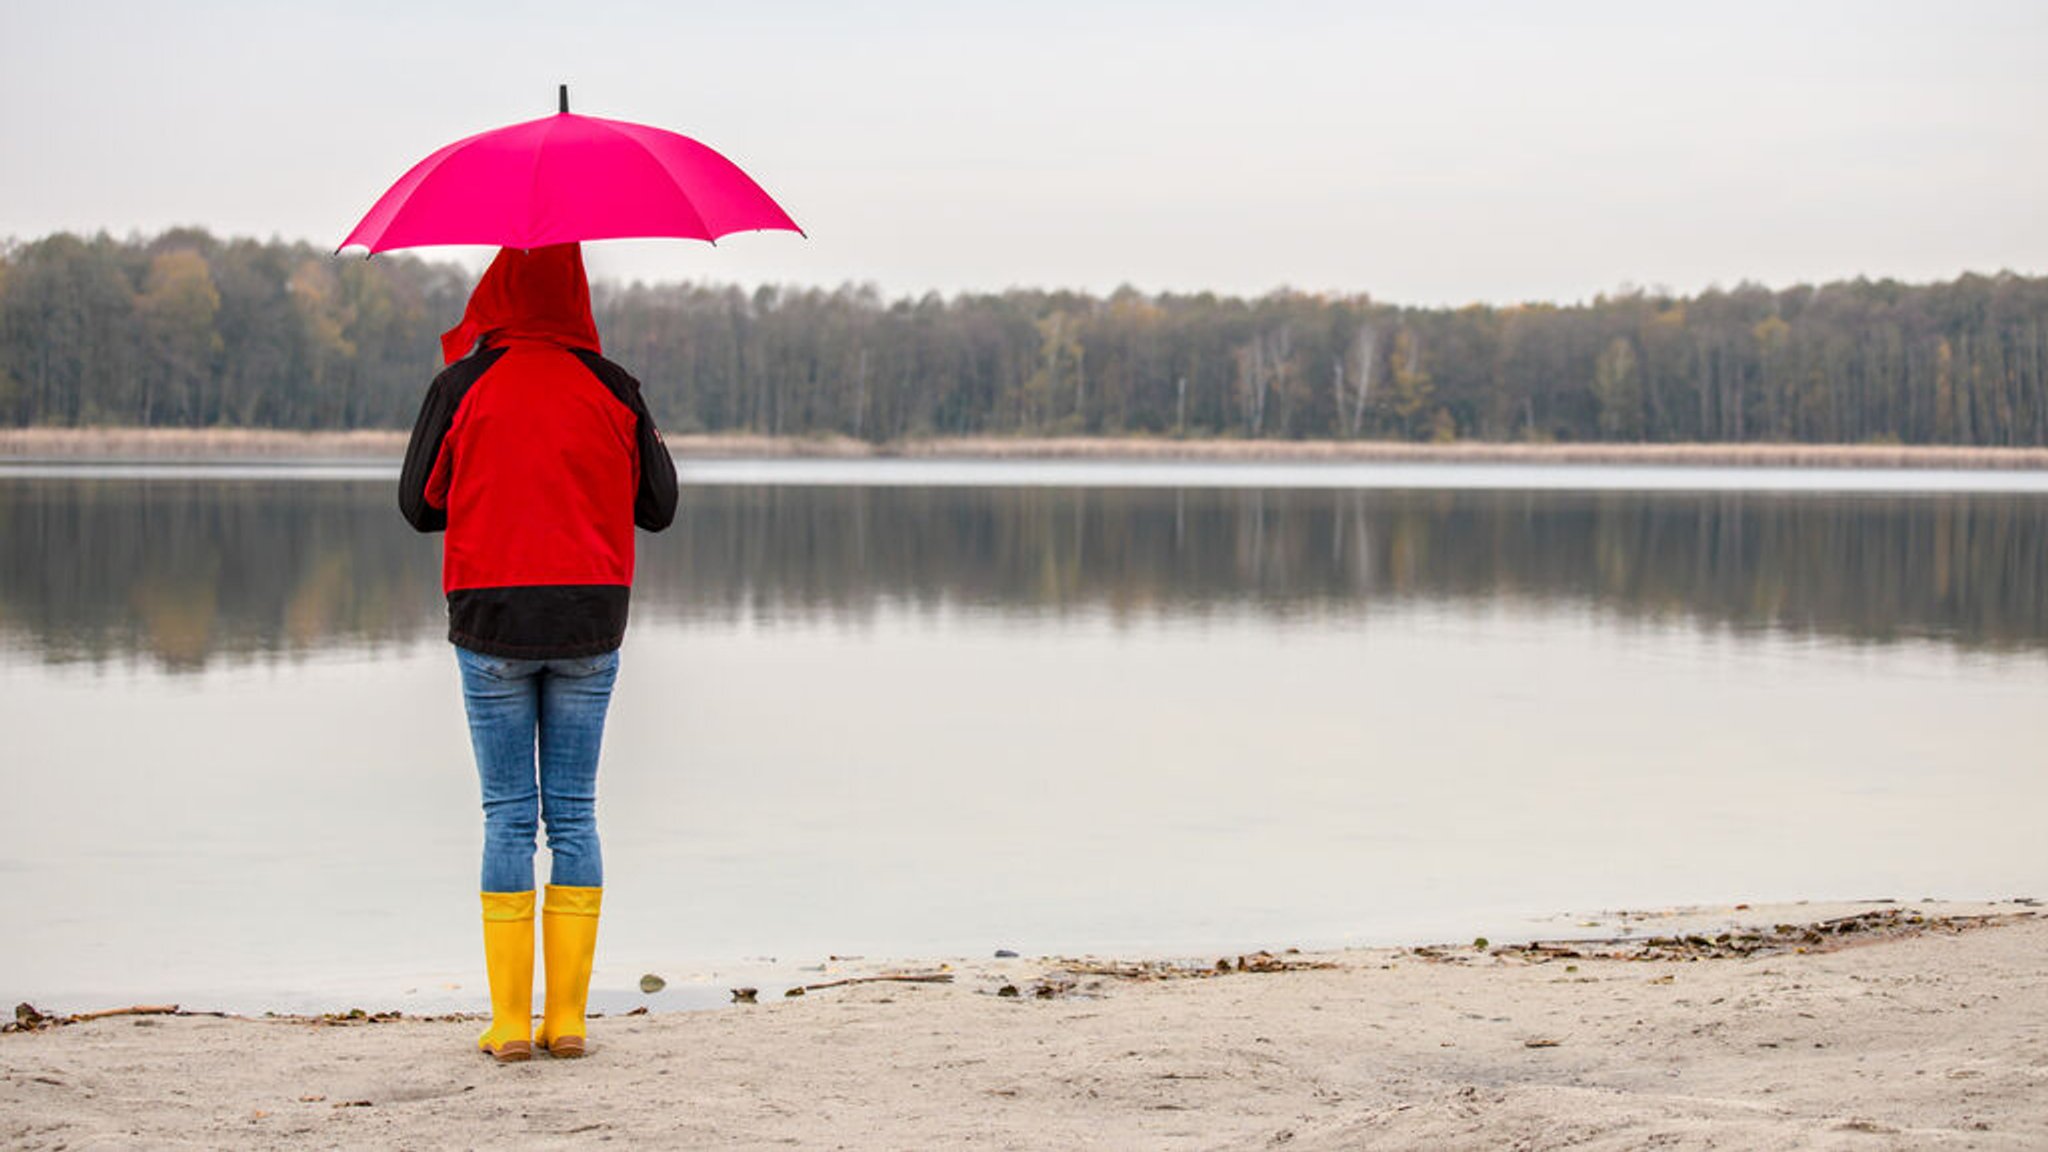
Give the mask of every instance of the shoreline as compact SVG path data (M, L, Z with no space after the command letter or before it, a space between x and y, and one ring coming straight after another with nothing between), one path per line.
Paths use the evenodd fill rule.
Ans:
M1731 444L1537 444L1464 441L1444 445L1382 441L1311 441L1126 437L935 437L876 443L840 436L773 437L747 434L678 434L666 438L677 459L889 459L1499 464L1530 465L1627 465L1835 469L1990 470L2048 470L2048 448L1983 448L1928 445ZM0 428L0 462L398 461L409 435L400 429L328 432L255 429Z
M1988 904L1757 905L1635 914L1624 939L1265 953L1188 966L1035 956L916 966L933 980L851 979L890 972L879 964L822 977L804 996L769 995L723 1010L593 1018L588 1059L498 1066L474 1053L474 1017L227 1018L118 1015L0 1037L0 1142L19 1147L255 1143L270 1147L458 1147L528 1143L692 1147L1211 1147L1367 1148L1549 1146L2032 1148L2048 1143L2048 919L2031 900Z
M1006 949L1007 968L1036 965L1054 982L1083 975L1152 979L1204 978L1244 964L1248 956L1268 957L1264 971L1290 968L1298 957L1516 958L1531 963L1579 956L1636 961L1713 960L1831 951L1939 931L1959 931L2048 917L2040 900L2021 898L1982 901L1869 899L1723 905L1689 905L1530 917L1477 948L1472 941L1382 942L1299 946L1272 943L1248 952L1157 948L1022 954ZM665 985L657 994L592 983L590 1017L713 1012L731 1006L731 987L752 985L764 1003L816 982L865 982L883 973L979 971L983 957L944 952L917 955L796 957L783 961L734 961L652 966ZM62 994L21 1002L14 1021L0 1019L0 1033L68 1026L97 1018L129 1014L329 1023L359 1019L444 1021L488 1018L458 1005L479 995L431 998L423 1006L393 1007L391 996L361 990L330 992L324 1007L316 994L292 997L302 1008L230 1006L239 996L149 989L137 993L140 999L118 1004L119 996ZM617 961L600 965L598 976L626 976Z
M1941 930L2048 917L2048 908L2031 896L1997 900L1840 899L1708 905L1692 904L1474 920L1493 937L1479 953L1540 961L1569 951L1627 960L1711 960L1837 949ZM333 1021L339 1017L423 1020L472 1020L482 997L481 972L460 968L391 975L396 984L380 993L368 982L310 984L278 995L175 983L96 991L57 991L11 996L47 1026L63 1026L145 1005L175 1010L155 1014L255 1020ZM883 972L977 971L988 955L930 951L681 960L600 955L590 991L591 1017L706 1012L729 1008L733 986L754 986L763 1002L782 999L787 989L823 980L867 979ZM1211 975L1220 961L1236 962L1246 956L1445 956L1471 950L1472 941L1385 936L1356 942L1245 940L1202 947L1139 946L1098 950L1009 953L1007 967L1035 965L1047 971L1087 969L1175 979ZM656 994L630 987L650 971L663 980ZM21 1030L18 1020L0 1019L0 1034ZM448 988L421 996L420 989L445 982Z

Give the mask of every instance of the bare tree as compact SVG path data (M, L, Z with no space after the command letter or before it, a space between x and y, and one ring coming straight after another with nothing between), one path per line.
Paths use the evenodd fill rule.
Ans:
M1235 350L1239 402L1243 410L1246 424L1252 436L1257 436L1261 432L1266 401L1271 381L1265 334L1256 332L1251 341Z
M854 435L857 439L863 434L868 403L869 350L863 346L859 351L857 360L855 409L854 420Z
M1254 437L1261 434L1269 397L1275 385L1287 386L1295 371L1291 324L1284 324L1268 332L1255 333L1251 341L1235 350L1239 399L1250 432Z
M1356 331L1347 351L1333 362L1333 386L1340 425L1349 436L1356 437L1360 431L1372 384L1376 360L1377 335L1371 324L1362 324Z

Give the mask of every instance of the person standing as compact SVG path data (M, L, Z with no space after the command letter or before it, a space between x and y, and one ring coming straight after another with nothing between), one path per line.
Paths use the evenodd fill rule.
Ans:
M528 1059L536 1046L557 1057L582 1056L586 1045L585 1012L604 880L595 809L598 754L626 624L634 564L634 528L660 532L673 522L679 495L674 465L632 375L602 356L579 245L500 250L469 299L462 322L441 338L446 369L432 382L413 430L400 478L400 510L416 531L444 533L443 581L482 797L484 836L480 889L493 1022L478 1039L479 1049L504 1063ZM539 1033L532 1031L536 834L545 825L551 876L539 909L546 994Z

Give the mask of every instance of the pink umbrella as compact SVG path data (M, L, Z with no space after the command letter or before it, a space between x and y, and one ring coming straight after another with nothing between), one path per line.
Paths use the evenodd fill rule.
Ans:
M419 246L472 244L527 249L574 241L635 237L671 237L709 240L747 230L802 230L748 175L718 152L686 136L638 124L570 114L565 84L557 115L493 130L449 144L418 163L381 196L340 247L365 246L370 253Z

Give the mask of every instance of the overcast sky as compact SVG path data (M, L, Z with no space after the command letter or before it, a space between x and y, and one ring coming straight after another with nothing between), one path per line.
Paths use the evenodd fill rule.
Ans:
M575 111L652 123L698 137L749 170L811 234L591 245L593 271L623 278L877 284L890 294L1027 286L1258 293L1282 285L1422 304L1584 299L1629 283L1688 291L1750 278L1774 285L1864 275L1926 281L1972 271L2048 272L2048 2L1942 2L1453 3L953 2L805 3L114 3L0 0L0 237L197 224L218 233L337 242L393 179L443 142L553 111L556 83L570 82Z

